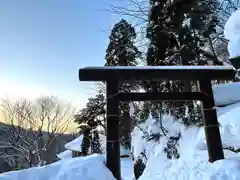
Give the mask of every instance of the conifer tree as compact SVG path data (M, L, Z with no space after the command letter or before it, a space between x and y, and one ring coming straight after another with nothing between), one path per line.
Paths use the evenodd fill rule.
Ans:
M90 154L89 150L91 141L90 130L90 128L87 128L83 133L83 138L81 146L82 150L82 154L85 156L89 155Z
M173 1L163 0L150 0L151 10L149 16L149 26L147 32L147 38L151 41L147 54L147 65L159 66L170 65L206 65L211 64L218 65L222 65L222 64L212 50L211 38L215 34L218 21L216 10L218 5L217 0L177 0ZM159 114L170 112L176 119L181 119L185 125L190 125L195 123L189 114L186 118L186 110L190 114L200 115L199 109L196 109L193 103L186 104L186 102L166 102L162 103L151 103L150 108L155 111L159 112L154 114L159 118ZM171 92L191 91L193 82L175 81L162 81L160 82L145 82L144 84L146 91Z
M94 129L98 126L100 126L104 128L105 130L105 120L106 106L106 102L104 94L101 92L100 92L93 97L89 98L85 108L82 109L75 117L74 121L79 124L87 124L93 129Z
M115 24L113 28L109 37L110 41L106 51L106 55L105 57L106 61L105 65L108 66L133 66L137 65L137 58L139 58L141 54L137 48L134 43L134 41L136 38L136 33L134 27L125 20L121 19L118 23Z
M101 148L101 146L99 134L97 130L96 129L93 133L92 143L93 153L96 153L101 154L102 153Z
M110 41L106 51L106 55L105 57L106 61L105 66L133 66L137 65L137 60L141 55L140 51L137 48L134 43L134 41L136 38L136 33L134 27L125 20L121 19L118 23L115 24L113 28L109 37ZM129 148L130 148L130 134L133 127L132 126L132 120L129 113L130 109L129 103L125 102L121 102L120 105L120 132L121 144ZM121 92L129 92L137 88L137 84L126 82L121 82L123 83L119 84L120 88L119 88Z

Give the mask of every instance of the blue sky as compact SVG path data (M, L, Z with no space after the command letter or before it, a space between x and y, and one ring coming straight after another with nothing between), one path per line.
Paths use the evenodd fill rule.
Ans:
M60 96L66 99L75 101L74 103L82 104L90 93L90 84L78 82L78 69L87 66L100 66L104 64L104 58L105 52L108 42L108 36L113 24L121 18L103 10L104 8L99 0L10 0L0 0L0 81L1 85L0 92L0 96L7 94L23 95L34 97L39 95L48 93L54 95Z

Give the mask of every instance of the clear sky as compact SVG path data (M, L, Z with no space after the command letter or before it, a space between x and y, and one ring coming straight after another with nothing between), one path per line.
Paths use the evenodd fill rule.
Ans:
M87 97L90 93L90 84L78 82L78 69L85 66L96 66L104 64L105 51L107 46L109 33L112 27L121 17L102 10L104 9L99 0L0 0L0 96L5 97L6 95L14 97L23 96L33 98L45 94L56 95L71 101L75 104L82 106Z

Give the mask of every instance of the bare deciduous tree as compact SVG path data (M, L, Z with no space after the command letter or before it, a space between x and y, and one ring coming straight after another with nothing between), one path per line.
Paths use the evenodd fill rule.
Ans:
M10 165L16 169L29 167L38 166L51 163L56 160L56 150L59 137L63 135L66 131L73 118L74 109L69 104L65 104L56 98L54 97L42 97L33 102L23 99L14 102L7 100L3 100L1 105L1 109L5 123L7 124L5 129L5 133L0 137L0 156L6 160Z

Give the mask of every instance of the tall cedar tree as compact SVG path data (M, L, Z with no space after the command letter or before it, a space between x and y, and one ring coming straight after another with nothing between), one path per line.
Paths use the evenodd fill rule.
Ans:
M212 37L216 32L216 27L218 22L216 10L218 5L217 0L176 0L172 1L166 0L150 0L151 10L149 16L149 26L147 30L147 38L151 41L147 54L147 65L159 66L170 65L208 65L210 61L214 65L223 65L221 63L211 50L212 46L211 43ZM193 103L187 104L184 102L166 102L164 103L148 103L148 107L154 112L156 118L159 118L161 113L170 113L177 119L182 119L185 125L199 124L200 120L200 116L199 107L197 109ZM171 81L162 81L160 82L144 82L145 89L148 91L171 92L192 91L192 85L195 82ZM145 114L145 118L149 115Z
M140 51L137 48L134 43L134 41L136 38L136 33L134 27L125 20L121 19L118 23L115 24L111 32L109 39L110 41L106 51L106 57L105 55L106 62L105 66L136 66L137 64L137 60L141 55ZM121 144L128 148L130 148L130 133L133 127L132 128L133 123L129 113L130 109L129 103L125 102L121 102L120 105L120 132ZM129 92L132 90L136 89L137 85L133 83L129 82L121 82L121 84L119 84L120 88L119 88L121 92Z

